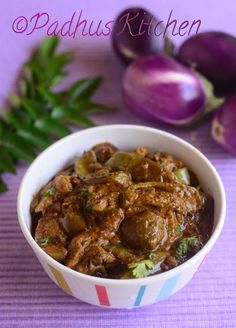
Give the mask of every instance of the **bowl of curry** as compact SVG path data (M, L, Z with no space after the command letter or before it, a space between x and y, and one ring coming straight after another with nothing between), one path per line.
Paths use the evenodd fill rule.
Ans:
M18 216L22 231L48 275L65 291L83 301L97 305L116 308L130 308L154 303L170 296L188 283L217 239L223 226L225 215L225 197L223 185L216 171L209 161L193 146L171 134L147 127L124 125L114 125L88 129L71 135L57 142L46 150L31 164L22 181L18 197Z

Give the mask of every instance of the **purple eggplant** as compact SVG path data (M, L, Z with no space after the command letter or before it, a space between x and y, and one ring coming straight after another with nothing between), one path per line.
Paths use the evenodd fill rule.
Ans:
M181 125L190 123L202 114L205 110L209 111L214 107L218 107L222 100L214 97L210 84L206 83L193 71L169 57L162 55L155 55L138 59L128 67L125 73L123 81L123 94L124 100L128 107L137 114L153 122L161 121L177 125Z
M212 82L218 94L226 94L236 92L236 38L228 34L220 32L205 32L194 36L186 40L181 46L177 55L178 60L193 67L205 76L208 80Z
M212 135L215 140L225 149L230 152L236 155L236 135L235 131L236 123L236 94L226 100L219 108L215 113L212 122Z
M155 35L161 32L163 28L157 20L153 14L142 8L135 8L129 8L123 11L116 19L113 28L112 35L112 39L113 47L116 52L123 62L127 63L126 64L131 62L139 57L153 54L163 52L165 47L165 51L172 51L173 44L166 38L159 37ZM158 27L156 31L155 29L156 25Z

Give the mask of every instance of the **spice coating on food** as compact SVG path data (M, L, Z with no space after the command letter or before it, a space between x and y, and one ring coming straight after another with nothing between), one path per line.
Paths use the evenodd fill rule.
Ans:
M124 279L145 277L172 269L190 258L202 248L211 235L213 223L213 200L210 195L203 192L194 173L190 171L182 161L173 157L172 155L150 150L146 147L139 147L129 152L117 149L114 145L106 142L95 146L76 159L74 164L60 172L37 193L31 203L31 209L33 232L36 242L45 252L56 260L75 270L86 274L109 278Z

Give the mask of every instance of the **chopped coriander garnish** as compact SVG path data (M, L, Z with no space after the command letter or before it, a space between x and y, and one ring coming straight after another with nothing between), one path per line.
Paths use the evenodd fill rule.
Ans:
M176 233L179 234L181 233L181 227L179 225L176 229Z
M44 246L48 244L49 240L49 237L46 236L46 237L40 239L36 239L36 241L40 246Z
M198 237L194 236L190 237L186 237L180 240L179 244L177 248L175 256L180 257L186 254L190 251L195 247L199 246L201 247L203 246L201 242Z
M43 193L44 196L51 196L55 195L55 189L54 188L50 188L45 191Z
M157 255L154 253L150 253L149 255L149 259L152 260L156 259Z
M185 225L181 224L176 228L176 233L179 234L183 231L185 227L183 226Z
M137 278L142 278L148 276L149 272L149 271L153 269L155 265L152 261L147 259L148 260L143 260L139 262L135 263L132 263L128 264L128 268L131 269L132 269L132 275ZM153 255L155 255L154 253ZM150 259L150 256L149 257Z

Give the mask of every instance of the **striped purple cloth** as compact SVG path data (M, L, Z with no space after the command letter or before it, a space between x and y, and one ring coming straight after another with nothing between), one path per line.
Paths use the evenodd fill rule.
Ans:
M236 184L236 159L226 153L211 139L209 125L205 125L189 130L178 129L148 124L151 126L164 129L186 139L202 151L212 162L220 174L226 190L227 200L227 217L223 231L216 245L207 257L189 285L168 300L147 307L130 310L116 310L100 308L83 303L66 294L56 286L44 272L22 234L17 221L16 202L18 187L26 168L23 164L19 165L17 176L7 175L3 176L10 186L10 192L0 196L0 328L18 327L35 328L116 327L150 328L154 327L163 328L189 328L236 327ZM0 23L1 39L4 43L0 55L0 75L1 79L0 102L10 90L22 62L27 58L30 51L43 35L40 31L31 36L17 35L11 30L12 21L19 15L30 17L38 12L47 11L52 19L66 20L77 10L83 9L85 15L92 19L111 19L125 6L139 3L131 0L121 1L73 1L21 0L1 1L1 18ZM74 39L64 38L63 48L78 48L76 62L71 71L72 79L85 76L92 76L101 74L104 78L104 83L96 99L116 107L116 111L94 118L98 124L124 123L145 125L147 123L131 114L123 105L120 91L121 79L124 68L112 53L109 38ZM203 22L203 29L220 28L235 32L235 20L231 14L236 1L230 0L217 3L214 15L210 15L201 1L191 2L163 1L145 0L145 6L161 17L167 18L171 8L180 20L201 18ZM211 7L215 5L215 0L205 0L204 5Z

